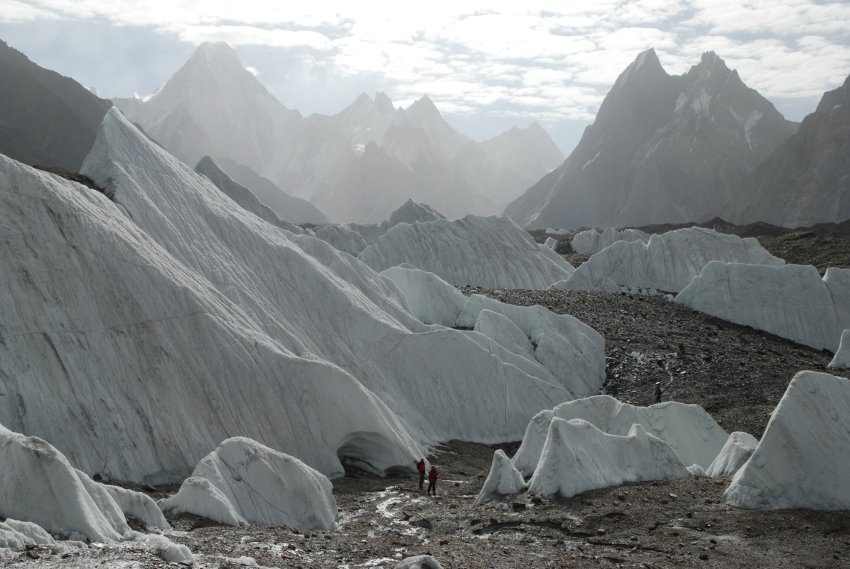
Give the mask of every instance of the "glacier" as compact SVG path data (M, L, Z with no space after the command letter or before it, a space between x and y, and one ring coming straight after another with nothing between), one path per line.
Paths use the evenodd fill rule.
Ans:
M608 292L631 291L653 291L673 293L681 291L699 274L704 266L712 260L769 265L782 265L785 261L775 257L762 247L755 238L743 238L733 235L722 234L710 229L691 227L650 236L648 241L618 241L593 255L565 280L553 284L551 288L559 290L600 290Z
M266 222L238 206L209 181L156 145L113 108L103 119L95 144L81 171L115 192L117 204L86 188L0 156L0 264L6 268L0 278L0 422L15 430L51 441L82 471L112 479L152 483L179 481L222 440L239 434L291 455L332 478L343 474L342 459L352 459L378 473L413 464L426 444L453 438L490 443L519 437L533 414L572 397L543 367L511 353L483 335L426 325L409 312L398 286L355 259L308 235L297 235Z
M588 422L603 432L612 435L625 436L636 423L649 434L663 441L681 461L685 465L697 464L704 468L711 464L726 442L728 435L704 409L697 405L674 402L665 402L646 407L641 407L623 403L607 395L596 395L563 403L550 410L543 410L529 422L520 447L513 458L513 462L517 469L526 476L536 471L544 450L546 438L549 434L551 423L557 420L569 421L576 419Z
M850 368L850 329L845 329L842 333L838 350L836 352L828 367L834 369L846 369Z
M825 510L850 509L850 479L845 475L850 467L850 454L847 450L850 439L850 383L847 379L812 371L802 371L795 375L772 415L763 435L751 457L736 473L724 495L725 502L735 507L753 509L807 508Z
M566 279L575 269L553 250L535 243L529 234L508 218L469 216L454 221L440 220L410 224L404 223L394 226L360 254L359 259L379 272L395 265L408 264L435 274L455 286L471 285L492 288L544 289L557 281Z
M186 512L234 526L253 524L276 526L282 525L302 530L313 529L336 530L337 506L332 491L332 484L328 479L296 458L276 451L245 437L233 437L223 442L200 462L190 477L183 482L179 491L161 504L162 510L173 514Z
M503 450L499 449L495 451L489 473L481 489L473 502L473 506L481 505L500 495L511 495L521 493L527 486L522 475L514 466Z
M622 230L608 227L600 230L595 228L582 231L576 234L571 241L571 246L576 253L593 255L612 244L618 241L640 241L646 243L649 239L650 235L640 230L628 228Z
M836 353L844 329L850 328L850 269L828 268L822 278L815 267L799 265L771 266L720 262L716 261L706 265L701 274L677 295L676 302L719 318L765 331L817 349L826 349Z

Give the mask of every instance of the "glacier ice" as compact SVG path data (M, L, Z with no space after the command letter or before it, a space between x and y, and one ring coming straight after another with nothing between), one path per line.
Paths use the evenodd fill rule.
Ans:
M724 495L725 501L735 507L754 509L806 508L827 510L850 509L850 479L846 474L850 468L850 454L847 450L850 443L850 380L827 374L810 371L801 371L795 375L772 415L763 435L751 457L736 473Z
M772 266L718 262L710 262L698 277L677 295L676 302L719 318L765 331L790 340L819 349L837 350L843 329L850 328L850 270L829 268L822 278L815 267L799 265Z
M828 365L829 368L838 369L846 369L850 368L850 329L845 329L842 333L839 345L839 347L830 363Z
M321 529L328 530L336 528L337 508L330 481L323 475L296 458L274 450L245 437L234 437L225 441L201 461L179 491L161 504L163 511L173 513L190 513L230 525L246 525L250 523L275 526L282 525L299 529Z
M732 432L727 441L712 463L705 471L705 475L709 477L728 477L733 476L750 457L758 444L758 440L750 434L743 432Z
M700 272L704 266L712 260L769 265L782 265L784 261L771 255L753 238L743 239L734 235L722 234L710 229L693 227L670 231L663 234L650 236L647 242L639 241L618 241L597 253L576 269L568 279L554 284L551 288L561 290L599 290L614 292L621 290L677 292L686 287Z
M514 466L503 450L500 449L495 451L493 459L489 473L479 493L473 502L473 506L477 506L485 503L491 500L496 496L501 495L510 495L517 494L523 491L527 486L522 475Z
M594 228L582 231L576 234L571 241L571 246L576 253L593 255L617 241L640 241L646 243L649 239L650 235L640 230L628 228L622 230L610 228L598 229Z

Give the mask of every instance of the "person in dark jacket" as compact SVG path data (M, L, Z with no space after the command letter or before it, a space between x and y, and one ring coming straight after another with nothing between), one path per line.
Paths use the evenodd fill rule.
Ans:
M433 496L436 496L436 487L438 475L438 471L435 466L432 465L428 475L429 486L427 491L430 496L433 490Z
M421 491L424 487L424 482L426 470L426 465L423 457L417 464L417 468L419 476L419 488Z

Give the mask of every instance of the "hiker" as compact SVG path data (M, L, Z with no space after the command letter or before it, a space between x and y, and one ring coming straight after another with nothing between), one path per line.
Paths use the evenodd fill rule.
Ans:
M417 468L419 476L419 488L421 491L424 487L424 481L425 477L426 469L425 459L423 457L417 464Z
M436 487L438 475L438 471L435 466L432 465L428 475L429 486L427 491L430 496L433 489L433 495L436 496Z
M656 382L655 385L655 403L660 403L662 399L662 397L661 382Z

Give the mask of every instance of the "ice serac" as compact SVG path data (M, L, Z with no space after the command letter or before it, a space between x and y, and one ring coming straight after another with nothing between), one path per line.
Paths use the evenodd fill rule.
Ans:
M530 474L539 462L548 430L547 421L579 419L591 423L604 432L613 435L623 436L629 432L633 425L638 424L650 434L664 441L685 465L697 464L706 469L710 465L727 440L728 435L701 406L672 402L665 402L646 407L640 407L620 402L608 395L598 395L559 404L550 412L544 412L534 417L527 428L521 445L513 459L515 466L526 475Z
M726 216L737 223L765 222L788 227L804 227L823 222L839 222L850 218L850 143L850 75L840 87L824 94L815 112L804 118L797 133L785 141L759 165L741 184L742 203L737 204L737 209L730 209Z
M414 223L418 221L433 221L446 218L440 213L426 204L414 202L410 199L392 213L384 224L384 228L388 229L400 223Z
M53 545L56 543L52 536L40 526L31 522L24 522L8 518L0 524L0 549L7 548L14 550L22 550L37 545Z
M303 232L300 228L279 218L276 214L257 199L252 192L229 177L216 163L210 156L204 156L195 167L195 171L207 177L225 194L245 210L278 227L297 233Z
M676 302L719 318L765 331L817 349L826 349L836 353L843 330L850 327L850 270L829 268L822 278L815 267L799 265L772 266L729 263L714 261L706 265L701 274L677 295Z
M545 176L507 206L504 213L522 226L579 228L587 226L618 227L708 220L723 213L728 203L740 199L739 189L743 178L796 130L796 124L785 120L772 104L742 82L737 72L729 69L716 54L709 52L683 76L668 76L653 50L640 53L632 64L622 73L601 104L594 123L586 129L577 147L560 167Z
M609 227L601 230L595 228L582 231L576 234L571 241L571 246L576 253L593 255L617 241L625 241L630 242L635 241L648 242L650 235L640 230L628 228L621 230Z
M350 254L356 257L369 245L360 233L345 224L335 225L334 223L317 227L312 234L317 238L325 241L337 249Z
M732 432L727 441L717 456L711 464L705 471L705 475L709 477L732 477L750 457L758 444L758 440L748 433L742 432Z
M678 292L687 286L702 270L705 265L714 260L739 263L761 264L772 266L783 265L784 261L775 257L762 247L755 238L741 238L734 235L722 234L708 228L690 227L652 236L646 241L619 241L593 255L565 280L554 284L552 288L560 290L602 290L612 292L620 290Z
M604 432L589 422L579 419L566 420L555 417L550 424L546 439L538 465L528 485L528 492L545 496L570 497L592 489L621 485L626 482L653 480L686 479L691 475L672 448L664 441L646 432L640 424L633 425L625 436L615 435Z
M850 509L850 478L844 475L850 468L850 455L847 451L850 440L850 381L844 378L811 371L803 371L796 374L770 418L763 436L751 457L735 475L724 495L726 502L734 507L759 509L809 508L819 510Z
M130 529L119 506L100 485L79 474L70 464L64 455L47 442L36 437L28 437L11 431L0 424L0 462L3 466L0 490L0 517L9 518L35 523L51 533L77 539L86 539L98 542L107 542L121 539Z
M174 513L190 513L232 525L255 524L273 526L286 526L298 529L317 529L330 530L336 528L337 508L332 492L332 484L326 477L294 457L276 451L247 438L235 437L225 441L200 462L178 493L163 502L162 510Z
M364 250L359 258L377 271L405 263L436 274L455 286L473 285L488 288L510 288L543 289L557 281L566 279L574 268L553 250L541 247L523 230L507 218L470 216L454 221L439 220L397 225L390 229L374 244Z
M473 507L483 504L498 496L518 494L527 487L523 476L514 466L502 449L495 451L490 470L482 488L473 503Z
M454 438L491 443L518 438L532 414L572 396L543 366L517 356L479 334L427 326L410 314L399 288L357 260L312 237L280 230L237 207L215 185L153 143L114 108L104 118L96 144L83 166L84 173L115 190L117 204L94 192L0 156L0 267L0 386L0 421L15 430L53 441L80 470L112 479L152 482L179 481L221 441L237 433L296 457L329 477L343 474L342 460L352 460L377 473L414 464L424 444Z
M829 368L838 369L850 369L850 329L845 329L842 333L839 347L830 363L828 365Z
M395 266L380 273L394 282L400 291L408 308L424 322L473 331L464 333L500 359L546 381L560 385L571 394L570 399L597 393L604 380L604 340L598 332L570 315L558 315L540 306L525 307L506 304L482 295L466 296L434 274L408 266Z
M112 103L98 97L74 80L38 66L21 53L0 40L0 77L4 78L0 86L0 153L25 163L60 167L76 172L94 142L98 126Z

